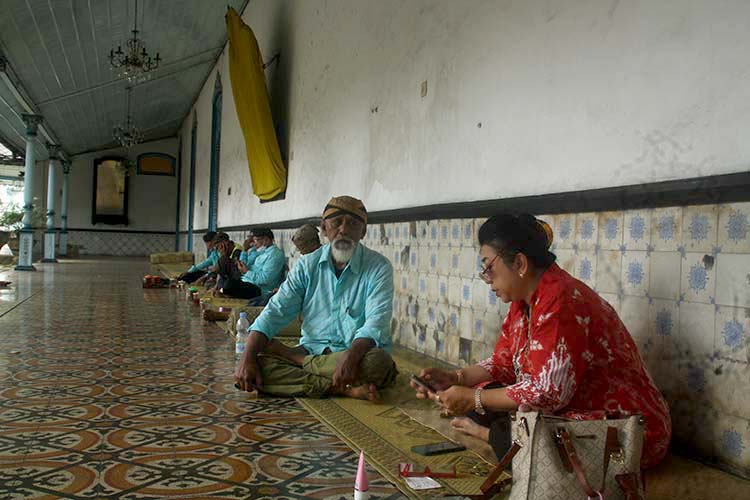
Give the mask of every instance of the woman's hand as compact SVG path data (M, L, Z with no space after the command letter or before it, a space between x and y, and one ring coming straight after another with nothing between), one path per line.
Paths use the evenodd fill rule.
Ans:
M475 389L454 385L444 391L440 391L434 396L433 400L447 410L450 415L456 416L465 415L475 409Z
M451 371L445 370L438 368L426 368L421 371L419 376L437 391L441 391L447 389L456 383L458 380L456 373ZM410 384L416 391L416 397L419 399L434 399L436 394L410 380Z

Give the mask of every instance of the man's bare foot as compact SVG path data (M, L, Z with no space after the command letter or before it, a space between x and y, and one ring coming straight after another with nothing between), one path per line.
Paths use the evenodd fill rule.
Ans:
M375 384L365 384L358 386L349 388L343 391L342 395L353 398L372 401L378 401L379 397L376 388Z
M485 442L489 442L489 428L481 425L466 417L456 417L451 422L452 427L460 432L480 439Z
M309 354L303 346L297 346L293 348L288 347L281 343L275 340L271 340L264 349L264 353L271 354L281 357L293 363L298 366L303 366L304 358Z
M203 319L207 321L225 321L229 319L229 313L225 313L209 309L203 310Z

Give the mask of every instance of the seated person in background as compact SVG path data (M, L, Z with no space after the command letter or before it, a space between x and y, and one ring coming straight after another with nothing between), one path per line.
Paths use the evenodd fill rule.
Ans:
M207 258L203 261L192 266L186 272L179 275L177 279L188 283L192 283L207 274L210 270L212 268L216 266L218 262L218 253L214 248L213 240L217 234L213 231L209 231L203 235L203 240L206 246L207 252Z
M310 224L305 224L298 229L292 237L292 241L302 256L317 250L321 246L318 234L318 229L314 226ZM230 316L230 312L222 312L210 309L206 309L203 313L203 319L207 321L224 321L228 320ZM254 307L265 306L269 301L271 296L278 291L278 288L273 290L269 296L265 297L261 296L249 300L248 307ZM250 238L245 243L246 246ZM242 255L240 259L242 262Z
M251 234L244 242L242 246L243 249L239 257L240 261L244 263L246 267L251 268L256 259L259 251L255 248L254 236Z
M237 264L240 276L232 276L222 284L221 293L229 297L249 299L270 294L272 290L278 287L283 279L286 260L282 251L275 245L273 232L267 228L258 228L253 231L255 244L258 254L251 268L238 260Z
M315 251L322 246L321 245L317 228L311 224L303 224L292 236L292 241L302 256Z
M324 210L321 228L331 243L300 258L280 288L251 327L245 350L235 372L235 379L242 390L256 390L273 395L295 397L302 396L318 398L335 395L374 400L378 397L377 390L394 384L397 373L396 366L388 352L391 346L390 327L394 289L392 265L384 256L359 244L366 232L367 212L360 200L346 196L332 198ZM290 349L272 338L301 312L303 319L300 345Z
M433 368L424 369L420 375L434 386L437 392L417 388L417 397L432 399L456 417L452 423L459 430L489 442L500 459L511 446L509 412L522 407L580 420L639 414L646 418L641 467L647 468L658 464L666 454L671 434L671 423L667 404L648 373L633 339L613 308L594 291L555 264L556 256L548 250L552 241L552 232L548 225L530 215L499 214L486 221L479 230L480 251L484 269L479 275L503 302L511 304L493 354L489 359L454 372ZM482 389L479 384L493 382Z
M214 245L220 256L217 265L217 279L212 293L216 295L223 285L232 279L241 277L237 266L242 250L241 246L230 240L229 236L225 233L219 232L214 240Z

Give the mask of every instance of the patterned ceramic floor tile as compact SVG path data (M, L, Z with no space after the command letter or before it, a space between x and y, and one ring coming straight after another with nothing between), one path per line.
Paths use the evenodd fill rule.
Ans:
M147 264L134 260L85 260L38 266L38 273L12 273L9 278L18 286L4 292L0 318L3 345L0 354L0 499L221 499L253 498L284 499L308 498L337 499L351 497L358 456L293 400L257 397L234 390L232 378L235 363L231 341L217 327L200 322L196 307L181 299L176 290L143 290L138 281L148 270ZM401 498L399 491L371 470L371 498Z

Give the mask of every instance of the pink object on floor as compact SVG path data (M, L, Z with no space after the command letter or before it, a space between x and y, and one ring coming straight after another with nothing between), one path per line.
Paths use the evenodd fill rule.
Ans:
M368 491L369 489L369 485L365 465L365 458L364 453L362 450L360 454L355 484L355 490L354 494L355 500L365 500L370 497Z

